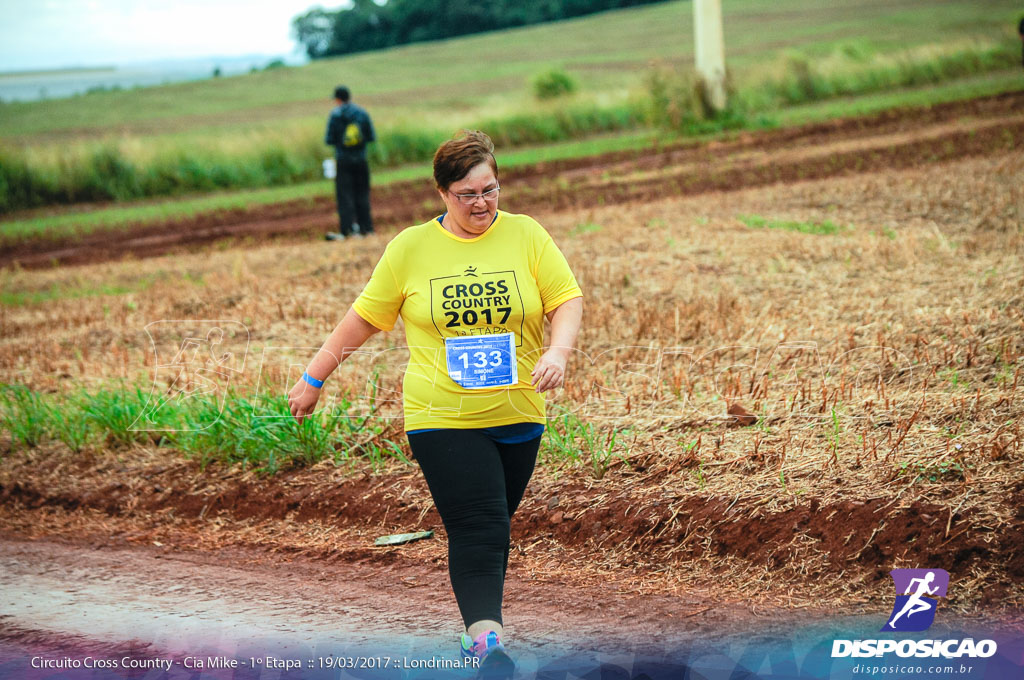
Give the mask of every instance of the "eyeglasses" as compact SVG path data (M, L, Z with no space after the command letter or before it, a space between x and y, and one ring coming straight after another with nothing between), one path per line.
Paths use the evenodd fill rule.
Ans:
M450 191L449 192L454 196L464 205L471 205L481 198L487 202L497 200L500 188L500 185L493 188L480 194L472 193L456 194Z

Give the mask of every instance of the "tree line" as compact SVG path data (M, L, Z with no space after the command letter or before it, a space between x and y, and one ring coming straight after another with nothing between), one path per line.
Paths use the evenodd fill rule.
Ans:
M354 0L353 7L332 11L317 7L293 19L293 32L311 59L361 52L421 41L440 39L569 18L611 9L661 2L666 0L511 0L494 0L485 3L478 0L387 0L382 4L369 0Z

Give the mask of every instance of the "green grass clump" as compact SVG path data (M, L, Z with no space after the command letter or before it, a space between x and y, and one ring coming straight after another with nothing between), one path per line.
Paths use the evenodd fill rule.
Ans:
M0 408L2 408L2 423L4 428L9 431L13 443L19 443L30 448L38 446L47 432L47 427L52 415L40 395L20 385L3 385L0 389Z
M21 208L44 204L39 201L48 201L57 192L50 181L46 181L38 168L31 167L25 158L15 153L0 149L0 214Z
M5 222L0 236L0 246L36 239L58 241L102 230L122 229L131 226L222 211L250 209L269 204L333 197L333 186L329 181L321 179L285 187L264 188L134 205L109 207ZM665 134L643 129L634 133L576 141L569 141L502 152L499 160L502 170L543 162L637 148L648 145L656 138L664 142ZM89 287L73 290L55 288L45 291L24 292L0 291L0 303L12 305L35 304L60 297L127 292L119 290ZM382 186L396 181L423 180L430 177L431 169L429 163L417 163L375 172L372 179L374 186Z
M57 300L82 298L98 296L119 296L141 291L151 286L155 278L144 278L132 285L113 285L107 284L101 285L85 284L74 286L61 286L53 283L49 288L41 290L16 292L8 290L0 291L0 305L15 307L37 305Z
M540 100L554 99L574 92L577 88L577 84L573 78L562 69L552 69L535 76L532 82L532 86L535 97Z
M549 415L546 435L542 441L540 456L545 463L552 464L566 463L571 465L587 467L595 479L601 479L615 459L624 459L625 453L619 451L619 437L627 430L611 428L605 433L590 423L584 422L574 413L552 405Z
M836 224L829 220L818 222L811 221L805 222L768 219L758 215L742 215L737 218L748 227L757 228L779 229L807 234L824 235L833 235L848 231L846 227Z
M971 99L1018 91L1020 87L1020 76L1019 69L985 74L910 90L900 90L869 93L852 98L839 98L806 103L779 110L776 116L779 125L796 125L841 117L869 115L897 107L926 107L947 102Z
M569 231L570 235L576 235L601 231L604 228L600 224L592 222L584 222L576 225Z
M86 153L62 158L56 167L42 163L32 164L12 152L6 152L0 158L0 211L88 202L123 201L148 197L178 195L189 192L206 192L228 189L286 185L319 177L323 153L309 145L292 148L272 146L245 154L185 152L157 157L145 164L131 160L116 144L97 147Z
M96 438L96 428L83 407L78 395L72 394L61 396L40 394L20 385L1 385L0 390L0 423L11 433L12 441L33 449L48 438L63 442L72 452L79 453Z
M285 467L307 466L334 455L339 426L345 424L343 419L325 418L322 413L311 417L300 426L290 414L286 397L280 396L257 403L235 394L230 394L221 402L217 396L189 400L173 407L177 417L177 429L168 435L175 446L190 455L198 457L203 468L211 461L243 464L274 473Z
M101 434L109 443L127 445L144 441L150 438L146 429L158 429L164 424L143 418L150 396L137 386L134 391L124 390L102 390L87 397L83 394L78 401L85 422Z
M846 68L834 68L830 71L819 65L811 57L798 53L791 53L787 59L786 74L781 78L767 81L760 87L741 94L742 100L763 102L766 98L778 105L792 105L844 96L859 95L900 88L924 86L1013 67L1020 62L1020 47L1007 41L996 45L965 48L947 54L901 55L879 59L865 64L862 57Z
M473 126L488 133L497 147L504 149L539 144L566 141L601 133L634 129L647 125L643 107L633 102L611 106L601 106L593 102L568 105L548 111L540 111L484 120Z
M0 157L0 188L6 188L0 199L0 214L18 209L89 202L116 201L231 189L287 186L321 179L323 159L330 151L322 145L318 132L309 132L287 145L276 142L264 148L244 153L228 151L194 151L160 155L145 163L132 161L124 150L112 145L100 146L87 153L60 159L58 168L42 162L32 164L11 151ZM570 140L602 132L635 129L645 124L642 111L631 105L601 107L594 104L579 104L550 111L533 112L486 120L470 126L487 131L497 146L505 148ZM374 170L430 161L438 146L452 133L428 129L398 128L381 132L376 142L368 147L368 158ZM4 237L12 236L5 228Z
M399 166L405 164L430 160L439 145L449 138L449 134L438 130L403 127L388 130L379 135L378 140L368 146L368 162L375 169Z
M786 56L781 74L767 75L759 81L737 86L731 77L727 78L728 105L724 111L712 111L702 84L691 70L661 65L647 72L645 84L649 98L647 120L650 124L674 130L687 135L701 135L729 129L775 127L785 108L844 97L857 97L904 88L921 87L1015 67L1019 59L1019 46L1006 41L998 44L966 47L947 53L921 50L884 57L876 55L869 60L862 48L854 50L841 48L827 58L819 58L798 52L791 52ZM893 105L898 105L902 92Z
M363 460L377 471L394 461L412 464L393 437L392 424L373 413L355 413L352 403L343 399L333 408L324 407L300 424L291 416L285 395L273 395L255 399L230 391L220 394L150 394L138 386L89 392L83 389L64 395L44 395L18 385L0 386L0 423L11 432L13 444L34 448L48 438L61 441L76 453L91 445L119 447L146 444L172 447L199 461L204 470L210 463L237 464L271 474L285 469L310 466L327 459L339 465ZM602 430L555 406L553 410L540 456L545 463L585 466L596 479L603 477L612 463L629 451L621 442L624 429Z
M284 394L255 400L228 390L226 394L149 393L140 387L91 391L81 390L63 395L44 395L19 385L0 385L0 424L10 432L13 444L34 448L47 439L63 442L75 454L92 445L120 447L146 443L173 447L198 460L204 470L211 462L241 465L271 474L284 469L309 466L328 458L338 464L365 461L378 471L394 460L411 465L401 446L389 438L389 424L372 414L352 415L352 404L344 400L335 410L322 409L299 425L291 415Z
M49 411L47 415L47 435L61 442L74 453L80 453L96 440L97 431L88 418L77 396L73 394L60 398L55 398L47 407Z

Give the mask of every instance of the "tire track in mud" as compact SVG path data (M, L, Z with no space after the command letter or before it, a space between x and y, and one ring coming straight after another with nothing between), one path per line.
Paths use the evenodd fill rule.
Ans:
M538 164L500 172L507 203L515 211L535 214L668 195L681 196L917 166L1017 150L1024 146L1024 91L918 109L898 109L870 116L757 133L744 133L733 139L700 144L689 143ZM0 266L14 265L31 268L114 260L127 256L146 257L187 249L201 248L222 240L316 237L336 227L333 200L324 198L202 215L198 217L87 235L70 242L34 241L0 247ZM437 211L437 195L428 178L374 188L372 199L377 231L388 232L427 220Z

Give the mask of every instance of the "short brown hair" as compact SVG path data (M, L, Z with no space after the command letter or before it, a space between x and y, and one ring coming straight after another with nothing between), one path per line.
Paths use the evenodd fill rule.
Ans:
M467 176L473 168L483 162L488 162L496 177L498 172L496 161L493 154L494 146L487 134L477 130L462 130L438 148L433 158L433 173L437 189L446 190L454 183Z

